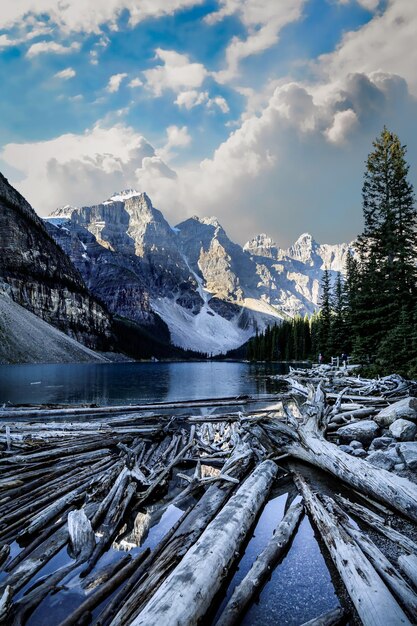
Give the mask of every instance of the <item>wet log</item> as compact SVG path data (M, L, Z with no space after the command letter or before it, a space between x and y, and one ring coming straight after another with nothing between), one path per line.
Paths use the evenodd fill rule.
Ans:
M394 529L391 525L386 524L383 518L359 504L350 501L340 496L335 496L335 500L343 508L369 526L378 531L392 541L393 543L411 553L417 555L417 544L410 538Z
M394 508L412 520L417 522L417 484L387 471L375 467L366 461L347 454L337 446L325 440L323 433L327 425L330 410L325 408L325 396L320 385L315 392L310 392L308 401L303 409L304 424L292 416L287 407L287 414L291 422L288 426L275 420L265 421L254 427L253 432L257 428L269 437L269 447L275 452L277 447L283 452L289 453L294 457L318 467L330 473L359 491L379 500Z
M84 577L90 573L100 558L108 548L116 536L119 529L124 519L128 507L136 490L134 483L129 483L125 489L122 482L119 493L117 493L112 503L112 507L108 512L104 521L100 528L101 538L93 550L84 569L80 573L80 577Z
M398 561L400 568L413 584L417 590L417 557L414 553L409 555L399 555Z
M329 512L312 490L303 477L299 473L295 473L294 479L304 499L305 504L328 550L351 599L364 626L381 626L385 624L410 625L411 623L379 575L353 539L339 523L335 515Z
M82 623L86 624L89 623L92 611L120 586L141 564L149 555L150 549L148 548L141 553L116 572L111 578L101 585L82 602L75 610L75 611L59 624L59 626L71 626Z
M82 586L88 594L97 587L111 579L115 574L132 560L131 554L127 554L114 563L112 562L98 571L93 573L82 582Z
M6 544L5 544L0 547L0 570L6 562L9 556L10 552L10 545Z
M89 557L95 546L95 537L91 523L83 509L78 509L70 512L69 511L67 520L69 537L69 545L73 558L80 560L84 560Z
M215 626L232 626L239 623L240 619L253 599L259 592L264 583L280 559L285 555L290 541L301 519L303 512L303 507L302 503L298 503L291 505L284 517L277 526L271 539L266 547L257 558L249 571L241 582L236 588L218 620Z
M277 466L271 461L265 461L257 467L215 518L207 527L199 539L187 553L177 567L162 584L132 624L136 626L154 623L177 624L195 624L204 616L221 585L243 542L268 494L270 488L278 472ZM183 581L189 581L186 586Z
M38 581L14 604L12 611L12 618L8 626L23 626L33 612L46 597L60 582L78 566L78 562L74 562L69 565L58 570Z
M318 617L308 621L301 626L338 626L346 623L348 617L346 612L343 608L339 607L323 614Z
M32 419L41 418L76 416L87 416L104 414L106 415L163 409L169 409L170 410L180 408L204 407L208 406L213 407L242 405L254 402L266 402L277 397L271 395L260 399L247 396L228 397L215 399L211 398L207 399L172 402L164 402L136 405L127 405L89 408L83 407L74 407L62 409L23 409L6 410L1 412L1 420L12 420L18 418L28 418Z
M356 542L360 548L370 561L387 586L391 589L411 618L417 615L417 596L408 584L395 568L369 537L368 537L361 531L353 527L348 517L332 499L323 495L323 500L326 504L326 508L336 515L344 529Z
M142 608L201 535L228 500L235 487L232 483L217 483L210 486L197 503L188 509L160 543L150 558L150 562L146 564L146 575L139 570L130 579L95 622L95 626L107 626L110 622L122 626L131 622L138 614ZM236 450L224 467L225 471L232 473L235 478L243 479L253 458L248 445L242 444Z
M5 581L5 585L10 585L13 589L14 593L16 593L25 586L38 571L67 544L69 537L67 520L62 525L57 527L52 535L33 550L26 559L19 561L16 559L10 563L10 566L17 561L13 569L8 567L9 575ZM87 516L90 518L97 508L97 503L88 503L85 507Z
M12 587L8 585L1 594L0 599L0 624L4 624L4 625L8 624L12 606L12 600L13 592Z
M140 567L136 568L130 577L121 588L120 588L94 622L94 626L103 626L110 623L120 608L124 608L125 600L134 589L143 576L146 576L155 559L162 553L169 541L194 507L190 506L177 521L161 540L156 547L144 561Z

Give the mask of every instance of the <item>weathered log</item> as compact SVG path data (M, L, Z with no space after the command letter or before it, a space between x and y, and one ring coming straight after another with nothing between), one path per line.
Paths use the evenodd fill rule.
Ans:
M356 503L354 503L340 496L335 496L335 500L345 509L360 520L381 533L397 545L409 552L417 555L417 545L413 540L392 528L393 527L385 523L383 518L366 508Z
M400 568L403 571L413 584L417 590L417 557L414 553L410 555L399 555L398 561Z
M110 505L121 483L123 484L123 489L128 479L129 473L129 469L120 462L117 466L115 474L120 470L111 488L105 497L100 504L96 512L91 521L93 529L97 528L103 517L107 512Z
M199 539L187 553L178 566L163 583L136 619L132 621L132 626L147 625L151 623L180 624L196 624L206 613L214 596L217 592L258 512L265 500L279 468L271 461L265 461L258 466L216 517L208 526ZM184 580L190 581L184 588Z
M69 544L71 552L74 558L78 560L84 560L90 555L94 548L95 544L95 536L92 528L91 523L83 509L77 509L68 513L67 521L69 536Z
M95 626L108 625L113 619L113 623L123 626L133 619L170 573L178 564L186 553L195 543L228 499L234 488L232 483L217 483L210 486L197 503L190 507L161 541L150 557L150 562L146 564L146 576L141 580L143 573L139 570L129 580L95 622ZM248 447L243 444L235 450L231 458L224 467L236 477L240 479L245 476L252 459L252 454Z
M0 624L4 624L4 625L8 624L11 610L12 606L12 602L13 590L9 584L4 590L1 595L0 600Z
M276 528L272 537L266 547L257 558L249 571L241 582L236 588L215 625L218 626L232 626L239 623L240 616L244 613L250 603L259 591L275 566L286 552L289 543L297 527L303 513L303 506L301 502L290 506L287 512Z
M101 538L93 550L84 569L80 573L80 577L84 577L90 573L99 559L110 545L117 533L125 516L129 504L136 490L135 485L131 483L127 485L125 490L122 482L119 493L115 497L112 506L107 515L104 522L100 528L101 532Z
M91 616L91 612L123 583L141 564L149 555L151 549L147 548L123 567L116 572L114 576L101 585L92 593L76 608L74 612L61 622L58 626L72 626L79 623L85 617L84 623L88 623Z
M387 504L411 519L417 522L417 485L406 479L382 469L377 468L366 461L347 454L337 446L325 440L323 434L327 421L328 413L325 409L325 397L319 385L314 395L310 394L304 413L306 418L305 423L298 422L293 417L292 428L274 420L264 421L258 428L263 431L269 436L271 449L271 442L283 452L288 452L294 457L307 462L329 472L341 480L359 490Z
M410 625L411 623L382 580L356 543L338 522L335 516L326 509L301 475L296 472L294 479L304 499L305 504L328 549L334 563L364 626L380 626L387 624Z
M301 626L338 626L346 623L348 617L346 611L340 607L336 608L323 614L318 617L308 621Z
M208 406L212 407L242 405L255 402L266 402L271 399L275 400L276 396L271 395L260 399L247 396L228 397L215 399L211 398L207 399L171 402L162 402L138 405L130 405L99 407L89 408L84 407L80 408L76 407L61 409L31 409L2 411L0 419L30 418L31 419L49 417L59 417L80 415L81 416L87 416L104 414L106 415L163 409L172 409L194 407L203 407Z
M0 567L1 569L9 557L10 551L10 546L9 544L5 544L0 547Z
M403 606L411 618L417 615L417 596L408 584L381 551L377 547L372 540L361 531L353 527L348 517L332 499L323 495L323 501L327 504L326 508L336 515L345 530L356 542L360 548L368 558L382 579L400 601Z

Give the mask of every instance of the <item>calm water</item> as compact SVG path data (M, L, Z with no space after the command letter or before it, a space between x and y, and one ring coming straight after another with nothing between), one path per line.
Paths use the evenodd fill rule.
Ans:
M0 403L26 404L59 403L77 404L75 403L119 404L211 398L248 394L253 395L268 393L276 389L276 383L268 380L267 375L288 372L288 365L281 363L274 364L227 362L185 362L179 363L58 364L22 365L0 366Z
M250 607L241 621L242 626L273 626L277 624L289 626L297 626L326 612L340 605L328 570L318 544L315 539L313 530L308 517L304 515L286 556L273 571L271 576L263 588L257 600ZM231 596L235 588L247 574L257 557L267 545L277 525L283 517L287 498L295 494L286 492L285 487L280 494L271 497L262 512L254 530L253 536L249 542L213 621L214 625ZM301 497L297 496L294 501L299 501Z

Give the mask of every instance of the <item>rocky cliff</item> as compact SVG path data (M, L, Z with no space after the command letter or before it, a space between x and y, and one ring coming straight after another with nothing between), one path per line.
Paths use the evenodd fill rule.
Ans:
M98 349L108 348L110 340L110 318L107 312L95 298L90 296L80 273L76 270L68 257L49 234L42 220L38 217L29 204L8 182L0 173L0 243L1 247L0 266L0 279L9 287L8 291L14 301L83 344L91 348Z
M311 314L316 310L319 303L320 289L320 284L325 268L329 270L333 282L338 272L343 274L345 270L347 253L352 249L352 244L318 244L309 233L303 233L289 249L280 249L267 234L261 234L245 244L244 249L256 265L256 272L258 276L258 289L260 296L289 316Z
M317 308L320 279L326 266L335 277L337 271L343 271L348 246L344 244L337 246L319 245L308 235L302 235L289 250L282 250L266 235L259 235L242 247L232 242L216 218L190 218L172 228L145 193L126 190L92 207L65 207L56 211L46 220L50 233L70 257L93 293L106 303L111 311L139 323L152 326L159 315L168 326L173 344L181 347L215 354L238 347L258 330L288 316L313 312Z

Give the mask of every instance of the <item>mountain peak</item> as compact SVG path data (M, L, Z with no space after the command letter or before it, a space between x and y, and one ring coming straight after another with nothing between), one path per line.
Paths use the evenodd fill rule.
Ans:
M133 197L142 195L141 192L140 192L133 188L129 188L119 192L115 192L106 202L114 202L119 201L123 202L128 199ZM146 194L142 194L145 195L146 197Z
M297 239L294 245L304 243L316 243L314 239L310 233L304 232L306 233L302 233Z
M205 217L199 218L200 223L211 226L217 227L221 227L221 225L217 217L213 216L207 216L209 217Z
M59 207L53 211L52 211L48 217L55 218L53 217L64 219L70 219L73 212L73 211L77 209L78 208L71 205L64 205L66 206Z
M275 258L277 253L278 249L277 245L272 238L265 233L260 233L247 242L243 247L244 251L255 256L262 256L266 257Z

